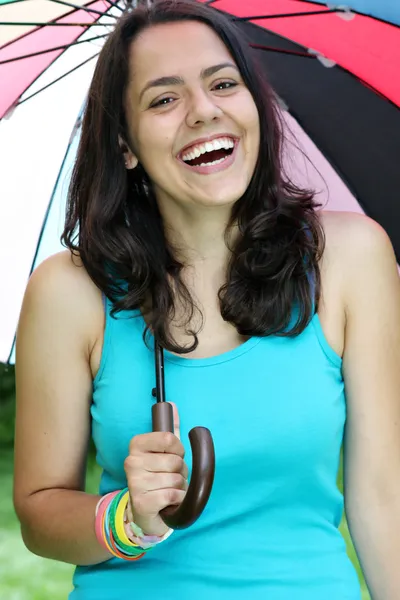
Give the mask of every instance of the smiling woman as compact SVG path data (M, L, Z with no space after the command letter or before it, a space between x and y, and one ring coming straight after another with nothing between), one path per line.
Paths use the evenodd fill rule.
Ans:
M282 125L273 92L252 59L248 45L234 25L221 14L191 1L187 2L158 2L149 10L137 10L134 17L122 18L106 45L97 66L89 97L75 172L70 191L69 213L64 234L66 245L78 251L91 277L112 301L115 311L140 307L148 325L166 350L195 355L201 323L206 326L199 303L215 305L215 292L219 290L219 326L231 335L220 349L227 348L253 334L277 333L298 334L309 320L313 306L318 304L320 281L318 261L323 249L324 237L312 192L299 189L282 173ZM210 241L218 260L209 294L198 288L204 284L202 272L193 265L209 253ZM112 222L109 206L120 207L132 228ZM81 241L75 246L72 240L83 209L90 226L82 228ZM102 147L95 142L104 135L120 143ZM298 319L290 323L290 312L294 302L299 306ZM309 289L309 272L313 273L315 298ZM115 234L123 251L115 256ZM113 265L114 277L105 268L105 260ZM210 329L215 329L215 319L208 318ZM207 330L202 330L203 341L208 339ZM121 149L127 171L122 169ZM246 271L246 280L236 275Z
M254 171L259 151L259 116L254 100L227 48L219 36L205 24L189 21L159 24L153 28L148 28L132 42L130 50L130 67L135 76L131 78L125 96L125 103L127 146L132 150L125 153L126 160L132 165L139 161L150 179L164 221L175 221L183 215L182 208L189 203L193 208L204 206L227 206L243 195L248 187ZM172 216L170 198L174 198L176 210ZM191 53L182 53L182 47L190 47ZM178 230L187 230L186 223L182 222ZM198 160L202 154L210 155Z
M344 440L345 496L351 531L374 598L396 599L400 585L398 563L400 531L400 398L400 288L393 251L385 232L365 217L318 212L313 192L294 187L282 168L282 127L275 96L255 64L249 46L226 16L192 0L163 0L124 15L100 53L85 110L78 154L72 177L64 236L68 250L45 261L34 273L26 291L17 337L17 414L14 500L26 546L39 555L76 564L71 600L123 600L128 592L151 599L268 600L360 600L360 586L339 529L345 499L336 484L341 447ZM216 450L216 472L211 497L200 519L190 529L173 531L167 526L170 507L186 507L192 499L191 449L186 442L188 432L200 422L212 431ZM152 431L151 408L164 372L167 401L174 400L174 429ZM91 434L102 471L99 495L84 493L84 467ZM165 359L154 372L154 359L163 348Z

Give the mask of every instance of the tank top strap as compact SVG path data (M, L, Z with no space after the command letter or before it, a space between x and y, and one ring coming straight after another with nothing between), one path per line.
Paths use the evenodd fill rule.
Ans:
M316 304L315 299L315 288L316 290L315 273L314 268L310 265L305 257L304 262L305 266L311 295L312 307L312 317L314 316L316 311L315 308ZM312 233L309 228L307 224L305 224L305 232L308 238L312 238Z
M315 291L316 286L315 281L315 274L314 269L310 267L310 268L307 269L307 276L309 284L311 296L312 308L312 317L314 317L316 313Z

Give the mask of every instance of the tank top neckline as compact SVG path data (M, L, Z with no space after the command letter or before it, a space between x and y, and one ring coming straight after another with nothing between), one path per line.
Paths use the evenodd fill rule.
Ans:
M164 350L164 359L169 362L185 367L193 368L213 366L233 360L245 354L253 349L265 338L261 336L253 336L235 348L213 356L202 358L193 358L176 355L167 350ZM308 326L313 327L323 351L331 363L337 368L341 368L343 360L330 345L326 338L317 312L315 312L311 318ZM144 329L146 325L145 321L140 311L136 314ZM152 348L154 348L154 338L150 331L149 334Z
M222 353L208 357L200 358L194 358L182 356L179 356L167 350L164 350L164 359L169 362L186 367L205 367L219 364L233 360L249 351L257 345L263 338L254 336L232 349ZM145 329L146 326L146 322L140 310L137 311L137 317ZM150 331L148 334L151 341L151 346L154 347L154 337Z

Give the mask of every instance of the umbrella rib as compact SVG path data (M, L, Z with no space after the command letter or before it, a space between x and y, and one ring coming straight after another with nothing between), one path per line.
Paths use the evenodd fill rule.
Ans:
M21 100L13 106L19 106L32 98L37 95L41 92L47 89L64 78L78 69L83 66L90 61L99 56L100 53L98 52L73 68L51 82L45 86L44 86L32 94Z
M17 41L27 37L32 34L32 31L28 31L15 39L11 40L8 42L0 46L0 50L11 45ZM48 26L57 21L57 18L53 21L49 21L38 26ZM78 11L75 9L71 11L66 15L60 18L64 18L73 14ZM100 13L100 15L106 17L112 15L107 14L108 10L103 13ZM12 24L10 22L6 22L2 24L5 26ZM109 23L104 26L112 26L116 23ZM16 0L16 2L24 2L28 0ZM90 23L85 23L85 28L91 25ZM20 25L24 25L24 23L20 23Z
M35 265L44 234L45 229L50 213L54 200L55 195L66 161L69 152L73 142L74 135L78 130L81 123L81 114L75 123L72 134L69 141L61 166L58 173L46 211L42 224L41 230L38 239L34 255L29 272L29 277L33 273ZM16 334L14 336L7 362L10 363L13 352L15 347L16 341Z
M382 99L389 103L393 106L400 111L400 107L393 101L384 94L378 89L358 75L354 73L345 67L339 64L335 66L345 72L364 86L369 89Z
M110 34L107 33L90 38L82 40L75 41L70 43L70 44L54 47L39 51L24 55L22 55L12 58L0 61L0 65L5 64L32 57L40 55L58 50L64 50L76 45L89 42L95 41L102 38L106 37Z
M238 21L259 20L270 19L287 18L307 16L316 15L323 15L341 12L344 12L344 10L340 8L331 8L333 9L320 10L305 12L286 13L270 15L261 15L240 17L234 16L232 20Z
M124 12L125 9L121 7L115 2L111 0L104 0L113 7L116 8L122 12Z
M353 73L345 67L339 64L336 64L336 67L344 71L363 85L372 91L377 95L391 104L398 109L400 108L379 90L372 85L361 77ZM312 59L316 59L319 57L314 54L303 53L299 52L276 48L257 44L249 44L252 48L261 50L266 51L273 52L295 56Z
M80 10L82 10L89 13L96 14L102 16L109 16L115 19L117 18L113 15L105 15L105 12L102 12L92 8L90 8L84 5L80 6L69 2L67 2L64 0L50 0L51 2L56 3Z
M251 42L250 46L253 48L262 50L295 56L314 59L318 57L317 56L312 54L299 52L283 49L257 44L252 44Z

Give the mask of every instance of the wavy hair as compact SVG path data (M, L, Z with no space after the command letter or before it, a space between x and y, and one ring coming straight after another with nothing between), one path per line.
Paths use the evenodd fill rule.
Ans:
M141 310L147 324L144 341L150 329L163 348L182 355L197 348L199 330L190 329L190 323L197 306L181 275L184 266L166 239L161 215L148 177L141 165L130 171L126 170L118 138L128 139L123 100L129 77L128 53L131 43L142 30L157 24L195 20L207 25L219 36L231 54L253 98L259 114L261 139L258 158L251 181L244 195L234 203L225 233L226 245L231 228L236 225L239 238L229 248L231 254L224 284L218 292L221 315L243 336L297 335L304 330L318 305L320 290L319 262L324 247L324 233L318 218L313 192L300 189L284 174L282 163L283 129L276 97L257 64L248 41L229 16L193 0L160 0L149 7L140 7L122 16L99 55L84 111L81 137L68 194L65 226L61 239L73 254L78 253L90 277L113 303L112 315L124 310ZM176 342L170 330L178 300L185 308L185 330L194 342L183 347ZM297 307L296 320L292 321L293 307Z

